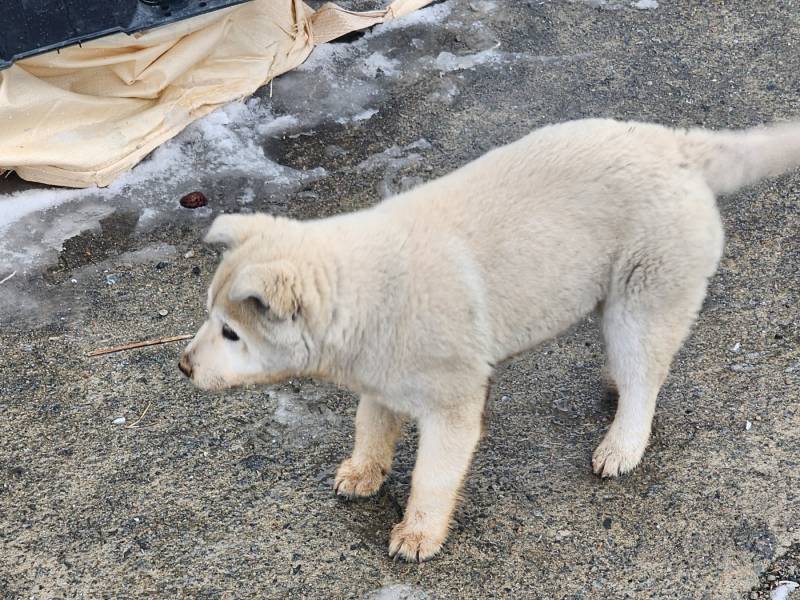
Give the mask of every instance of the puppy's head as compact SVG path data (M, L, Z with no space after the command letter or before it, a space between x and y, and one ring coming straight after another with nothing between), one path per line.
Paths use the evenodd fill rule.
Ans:
M226 215L216 219L206 238L207 242L224 244L229 248L216 272L208 292L208 318L184 351L179 364L179 369L200 388L214 390L250 383L269 383L305 373L312 359L305 312L310 308L304 298L304 283L298 260L267 250L274 233L280 239L280 227L293 227L295 223L262 215Z

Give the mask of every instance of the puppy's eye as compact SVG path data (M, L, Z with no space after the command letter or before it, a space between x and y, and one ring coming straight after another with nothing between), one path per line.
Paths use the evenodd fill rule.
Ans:
M238 341L239 337L236 332L231 329L227 324L224 324L222 328L222 333L223 337L229 340L234 341Z

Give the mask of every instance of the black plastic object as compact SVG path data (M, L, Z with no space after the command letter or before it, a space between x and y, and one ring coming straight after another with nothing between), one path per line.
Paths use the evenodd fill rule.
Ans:
M244 0L20 0L1 1L3 14L0 18L0 69L7 68L16 60L120 32L130 33L159 26L248 1Z

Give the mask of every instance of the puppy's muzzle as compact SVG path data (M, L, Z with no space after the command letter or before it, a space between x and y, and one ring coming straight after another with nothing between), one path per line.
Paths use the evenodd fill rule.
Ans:
M182 373L188 378L192 378L193 369L190 363L186 354L181 356L179 363L179 368Z

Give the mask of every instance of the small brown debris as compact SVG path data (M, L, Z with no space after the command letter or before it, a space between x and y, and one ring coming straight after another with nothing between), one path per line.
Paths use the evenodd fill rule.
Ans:
M208 202L206 196L202 193L198 191L194 191L187 194L182 197L179 202L184 208L194 209L206 206L207 202Z

